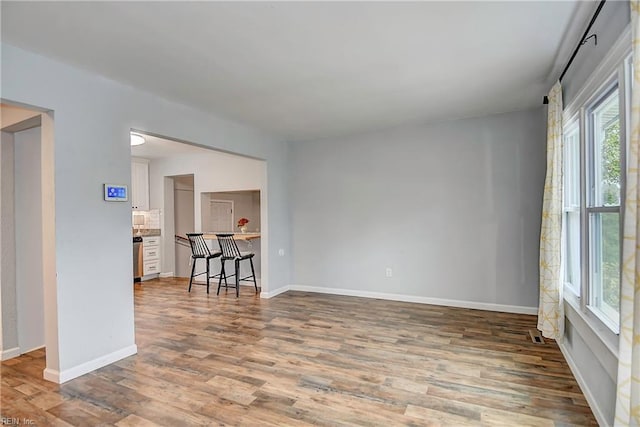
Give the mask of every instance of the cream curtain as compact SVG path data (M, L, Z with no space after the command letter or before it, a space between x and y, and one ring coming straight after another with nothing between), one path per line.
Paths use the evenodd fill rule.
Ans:
M538 316L538 328L546 338L561 340L564 334L564 326L563 285L561 279L561 249L562 217L562 116L563 110L561 86L559 80L552 88L548 96L547 151L547 169L544 189L540 246L540 292Z
M615 426L640 426L640 253L639 249L640 239L640 221L638 207L640 196L640 176L638 172L640 167L639 147L640 143L640 0L630 0L633 44L633 62L634 72L631 99L631 108L629 144L628 150L625 210L623 238L620 319L619 355L615 421Z

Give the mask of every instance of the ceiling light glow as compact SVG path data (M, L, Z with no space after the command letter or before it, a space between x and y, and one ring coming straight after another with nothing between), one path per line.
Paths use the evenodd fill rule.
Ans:
M130 136L130 142L131 146L135 146L144 144L146 142L144 137L142 135L134 133L131 133Z

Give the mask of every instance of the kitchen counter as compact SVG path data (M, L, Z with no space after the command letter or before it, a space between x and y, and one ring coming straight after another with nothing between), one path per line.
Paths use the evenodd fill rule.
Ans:
M159 229L140 229L140 236L145 237L150 237L161 236L161 230ZM133 236L137 236L137 230L133 228L132 233L133 231Z
M240 241L248 241L261 238L260 233L224 233L218 232L218 234L233 234L234 239ZM204 232L203 235L204 239L209 240L217 240L215 232Z

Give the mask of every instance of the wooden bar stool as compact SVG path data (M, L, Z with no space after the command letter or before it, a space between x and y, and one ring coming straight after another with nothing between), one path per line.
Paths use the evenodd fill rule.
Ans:
M240 252L234 239L232 234L216 234L222 255L221 258L221 272L219 276L219 282L217 292L219 294L223 278L225 283L225 288L228 288L227 278L230 277L235 276L235 282L236 296L239 297L239 281L253 281L256 293L257 294L258 290L253 262L254 253L250 252ZM244 260L249 260L252 274L243 278L239 278L240 272L240 262ZM228 276L226 275L225 266L225 261L230 261L233 260L235 265L235 274Z
M191 291L192 284L194 277L204 274L206 274L206 279L207 293L209 293L210 278L216 278L222 275L215 275L210 275L210 260L221 257L222 253L217 251L212 253L207 245L202 233L187 233L192 252L190 262L191 260L192 265L188 291ZM195 273L197 259L204 259L206 263L206 271L196 274Z

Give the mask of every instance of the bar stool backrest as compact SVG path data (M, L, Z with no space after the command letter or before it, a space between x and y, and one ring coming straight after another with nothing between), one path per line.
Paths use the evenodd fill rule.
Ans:
M240 252L234 239L232 234L216 234L220 249L222 253L222 257L226 259L233 259L241 256Z
M192 256L195 258L198 257L207 257L212 255L207 244L203 237L203 233L186 233L189 240L192 252Z

